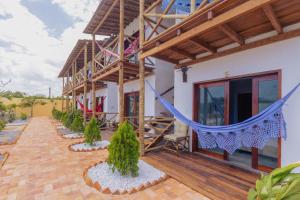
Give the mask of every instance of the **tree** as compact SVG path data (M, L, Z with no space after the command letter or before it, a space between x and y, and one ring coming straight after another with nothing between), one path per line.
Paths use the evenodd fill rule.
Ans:
M123 176L128 175L134 176L138 176L138 163L140 154L139 151L139 142L134 131L132 126L126 121L125 122L121 124L118 128L118 129L114 134L112 138L111 143L108 148L109 153L108 162L109 166L111 167L113 172L117 169Z
M84 131L84 134L85 142L91 145L96 141L98 141L102 139L101 132L98 127L97 124L96 119L93 117L86 127Z
M24 108L29 107L31 110L31 117L33 117L33 109L34 105L45 105L46 103L46 102L41 100L34 96L27 96L29 97L25 97L21 100L21 104L20 102L19 106Z

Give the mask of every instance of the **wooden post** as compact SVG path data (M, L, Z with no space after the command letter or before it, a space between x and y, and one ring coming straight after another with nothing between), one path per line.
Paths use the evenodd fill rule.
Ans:
M95 34L93 34L92 37L92 77L93 77L96 71L95 60L94 62L95 56ZM96 100L95 87L95 83L96 82L92 81L92 114L94 118L96 114Z
M141 156L143 156L145 152L144 147L144 120L145 100L145 78L144 74L145 70L144 64L145 59L141 57L142 51L140 51L139 56L139 83L140 87L139 94L139 132L140 148L140 152ZM142 49L145 38L144 17L144 0L140 0L140 14L139 31L140 29L139 41L140 49Z
M120 0L120 25L119 30L120 28L119 39L119 51L120 55L119 70L119 119L121 124L124 120L124 68L123 64L124 60L124 0Z
M190 5L191 6L190 13L193 13L195 11L196 7L196 0L191 0Z
M69 112L70 105L69 92L67 93L66 106L66 111ZM67 77L67 85L69 85L70 79L70 74L68 70Z
M72 66L72 106L75 111L76 107L76 98L75 100L76 96L75 98L76 94L74 85L75 83L75 78L76 68L75 70L76 66L76 61L75 61Z
M86 124L87 114L87 107L86 109L87 103L87 71L88 63L87 58L88 60L87 55L88 57L87 53L88 53L87 51L88 43L86 43L84 51L84 103L83 101L84 105L84 109L83 114L84 120L84 124Z
M64 92L65 82L65 78L63 75L62 80L62 108L61 108L63 113L64 110L64 102L65 104L64 99Z

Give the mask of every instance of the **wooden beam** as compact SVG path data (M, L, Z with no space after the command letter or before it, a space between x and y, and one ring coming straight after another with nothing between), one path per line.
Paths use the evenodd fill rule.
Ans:
M274 28L277 32L279 34L283 33L283 29L277 17L274 12L272 7L270 6L272 5L268 5L264 7L263 6L263 10L265 14L271 23Z
M296 30L277 35L264 39L249 43L247 43L244 45L229 49L224 51L218 52L214 54L200 58L196 59L197 60L185 62L177 65L177 68L185 67L191 65L195 64L209 60L225 56L242 51L250 49L255 48L266 45L276 42L300 36L300 29Z
M100 22L96 27L93 32L93 35L95 35L98 30L102 25L105 21L111 12L118 2L120 0L114 0L114 1L110 7L107 11L106 13Z
M195 55L192 54L184 50L178 48L172 47L168 50L170 50L178 54L183 55L183 56L192 60L196 59L195 58Z
M86 125L87 115L87 111L86 113L87 107L86 109L87 103L87 77L88 61L88 57L87 59L88 53L88 43L86 43L84 50L84 102L83 100L84 108L83 112L84 122L85 126Z
M190 4L191 10L190 8L190 13L193 13L196 9L196 0L190 0Z
M241 45L243 45L245 42L245 40L234 30L228 25L227 24L223 24L218 27L218 28L233 40Z
M157 53L165 50L175 45L188 40L189 39L195 37L200 34L206 31L221 25L239 17L240 16L244 14L250 13L252 11L261 8L266 5L269 4L275 0L248 0L248 1L216 17L197 26L190 30L185 32L178 36L176 36L166 42L163 43L143 53L141 57L143 58L151 56Z
M213 47L204 41L197 39L193 38L195 39L190 39L189 41L195 45L201 48L206 50L207 51L211 53L214 53L218 50L214 47Z
M141 58L142 52L141 50L139 53L139 86L140 84L139 93L139 129L140 151L141 156L144 156L145 152L144 141L144 124L145 100L145 59ZM144 17L143 19L144 11L144 0L140 0L140 6L139 10L140 14L139 29L140 34L139 39L139 44L141 49L142 49L145 38L145 34Z
M92 62L91 60L92 64L92 77L93 77L96 71L95 54L96 56L95 49L96 42L95 38L95 34L93 34L92 37ZM95 83L92 79L92 116L95 117L96 115L96 88Z
M126 0L120 0L120 18L119 31L120 29L119 38L119 51L120 55L119 70L119 120L121 124L124 120L125 111L124 106L124 67L123 69L124 63L123 64L124 60L124 1Z

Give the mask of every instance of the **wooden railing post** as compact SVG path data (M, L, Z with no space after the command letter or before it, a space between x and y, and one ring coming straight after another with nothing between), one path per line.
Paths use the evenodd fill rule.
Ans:
M92 77L94 76L96 68L95 57L95 34L93 34L92 37ZM96 100L95 87L95 83L92 79L92 114L94 118L96 114Z
M120 23L119 32L120 30L119 37L119 52L120 56L119 69L119 112L120 122L121 124L124 120L124 69L123 65L124 59L124 0L120 0Z
M139 132L140 148L140 152L141 156L143 156L145 152L144 145L144 123L145 97L145 79L144 75L145 69L144 64L145 59L141 58L142 51L140 51L139 56L139 83L140 87L139 96ZM145 39L144 17L144 0L140 0L140 20L139 24L140 36L139 35L140 49L144 48L143 47L143 44Z
M86 124L87 112L86 113L87 109L86 107L87 105L87 68L88 63L87 58L88 60L87 56L88 52L87 51L88 43L86 43L84 51L84 73L83 71L84 77L84 109L83 113L84 117L84 124Z
M64 110L64 102L65 104L64 100L64 96L65 82L65 78L63 75L62 80L62 108L61 108L63 113Z
M74 110L76 109L76 105L74 104L76 104L76 100L75 97L76 99L75 95L76 96L74 84L75 82L75 75L76 71L75 69L76 65L76 61L75 61L72 66L72 88L71 86L72 90L72 106Z
M191 10L190 8L190 13L193 13L196 9L196 0L191 0L190 4Z

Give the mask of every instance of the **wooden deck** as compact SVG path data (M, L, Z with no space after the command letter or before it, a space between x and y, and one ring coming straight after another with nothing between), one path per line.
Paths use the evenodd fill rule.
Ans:
M242 169L217 160L212 159L196 154L186 154L182 153L179 157L172 153L164 151L148 153L143 159L157 168L163 171L173 178L189 187L211 199L234 200L246 199L249 189L255 185L255 182L259 175L253 172Z

